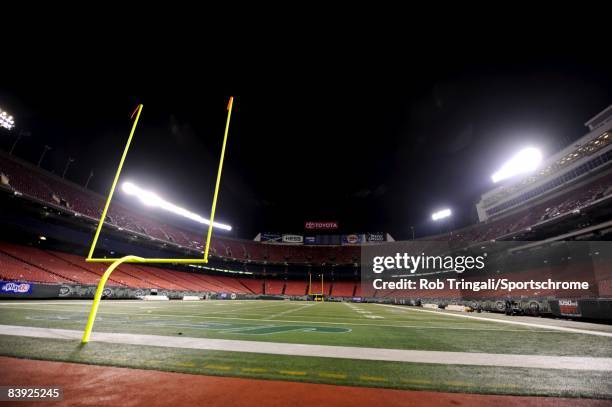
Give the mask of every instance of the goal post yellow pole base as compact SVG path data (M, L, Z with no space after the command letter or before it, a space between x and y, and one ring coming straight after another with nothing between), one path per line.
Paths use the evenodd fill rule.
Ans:
M85 344L89 342L91 333L105 285L112 272L121 264L128 261L134 261L138 262L144 260L143 258L131 255L116 260L109 266L101 278L96 291L85 329L82 339L82 343Z

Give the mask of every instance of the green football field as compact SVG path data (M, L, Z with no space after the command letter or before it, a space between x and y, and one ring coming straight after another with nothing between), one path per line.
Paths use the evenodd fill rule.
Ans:
M0 354L6 356L152 369L198 374L248 377L362 386L480 393L612 398L612 372L609 368L612 359L612 326L540 318L510 317L495 314L465 314L374 304L293 302L289 301L102 301L91 342L83 346L77 338L84 328L91 301L59 301L0 301ZM37 334L10 335L10 327L50 328L68 330L41 334L45 329L31 330ZM564 357L576 358L578 362L570 368L546 368L548 361L568 363ZM400 350L400 357L421 357L418 362L389 358L386 350ZM525 364L508 365L509 355L513 355ZM106 333L127 335L95 336Z

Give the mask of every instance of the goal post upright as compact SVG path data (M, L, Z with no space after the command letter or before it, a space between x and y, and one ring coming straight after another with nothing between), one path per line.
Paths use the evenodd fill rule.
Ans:
M102 228L117 184L128 152L140 117L144 105L139 104L135 111L136 117L134 121L125 147L109 193L94 236L86 261L91 261L93 256L94 251ZM133 118L134 113L132 115Z
M215 214L219 188L220 184L225 153L228 133L233 105L233 96L231 96L229 100L227 108L228 112L227 116L221 153L219 164L212 205L210 217L209 221L210 221L206 240L204 256L204 260L207 261L208 259L209 250L212 234L213 225Z
M312 279L311 272L308 273L309 277L308 293L309 297L312 293Z
M324 276L322 272L321 275L321 297L323 302L324 300L324 295L325 297L324 290Z

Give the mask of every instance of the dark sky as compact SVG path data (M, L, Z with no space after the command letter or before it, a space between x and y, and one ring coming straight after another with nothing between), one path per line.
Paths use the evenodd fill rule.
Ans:
M42 167L60 174L69 155L76 159L66 178L83 185L91 169L96 173L90 188L105 194L109 187L130 127L129 115L138 102L145 107L124 176L155 190L161 195L207 217L225 119L227 96L236 96L217 219L232 224L238 237L251 238L259 231L301 231L305 220L339 220L343 231L387 231L398 239L410 238L410 226L415 225L417 237L437 232L430 220L431 211L446 205L454 210L454 228L476 221L474 205L482 192L492 187L489 176L511 155L524 146L538 146L547 157L586 133L582 123L612 103L612 71L609 56L593 53L604 43L556 43L521 40L519 45L509 40L493 53L487 43L475 48L468 40L441 48L432 45L398 48L390 59L383 52L361 53L359 46L336 43L324 52L291 52L290 56L262 54L220 62L213 58L186 59L179 55L155 61L150 55L131 65L109 57L68 62L61 56L43 72L32 69L12 74L11 81L0 83L0 107L13 113L19 128L31 131L31 137L20 142L15 154L35 163L45 143L53 147ZM8 151L15 134L0 132L0 147Z

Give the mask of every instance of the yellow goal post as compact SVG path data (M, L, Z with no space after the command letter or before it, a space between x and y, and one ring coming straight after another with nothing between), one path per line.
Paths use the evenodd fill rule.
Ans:
M144 106L140 103L132 114L133 122L132 127L122 155L109 193L106 200L86 261L100 263L111 263L100 279L95 293L93 302L82 339L83 344L89 342L90 337L106 282L114 270L122 263L164 263L187 264L200 264L207 263L212 235L213 226L223 166L226 147L234 98L231 96L227 106L227 114L226 123L214 192L207 234L206 238L203 258L145 258L132 255L128 255L120 258L94 258L93 254L102 228L127 155L139 120Z
M310 272L309 273L309 280L308 291L308 295L313 298L314 301L319 301L324 302L325 298L324 289L324 275L325 274L321 273L321 291L319 292L313 292L312 289L312 276Z

